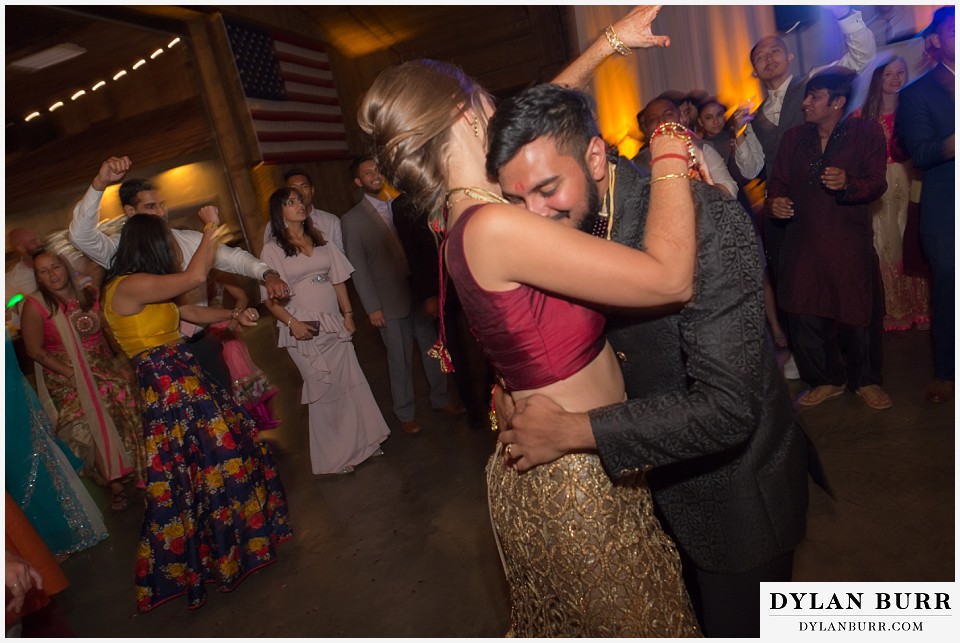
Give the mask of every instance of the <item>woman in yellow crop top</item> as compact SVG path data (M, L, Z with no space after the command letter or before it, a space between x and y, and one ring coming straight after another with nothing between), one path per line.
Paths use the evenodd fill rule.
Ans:
M201 244L185 270L177 273L172 238L163 218L144 214L130 217L121 234L118 250L105 277L104 314L122 348L131 357L140 387L147 460L145 516L137 556L135 585L138 611L145 612L170 599L187 593L188 607L197 608L205 602L205 583L216 583L221 591L230 591L250 572L275 560L274 546L291 536L284 493L269 448L257 440L258 428L251 416L202 369L177 330L180 319L205 324L232 318L245 325L253 325L258 317L255 309L229 311L201 306L175 304L176 298L205 282L216 254L215 220L207 221Z

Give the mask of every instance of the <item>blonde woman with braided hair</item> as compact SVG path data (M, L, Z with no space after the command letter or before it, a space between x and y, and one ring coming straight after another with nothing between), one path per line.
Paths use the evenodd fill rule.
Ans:
M387 178L425 211L443 210L446 231L443 252L472 330L515 399L541 392L567 409L588 410L624 400L624 383L615 355L602 336L604 317L582 302L611 306L640 307L683 304L691 296L695 249L694 210L689 184L687 146L679 135L656 135L651 142L655 155L665 159L655 165L645 253L579 233L508 203L485 171L487 121L494 109L489 95L455 65L419 59L382 72L364 98L358 116L361 127L371 136L378 165ZM511 592L511 634L524 637L587 636L679 637L700 635L682 582L677 551L653 515L649 489L639 473L628 483L611 484L594 453L575 453L520 475L512 466L523 456L499 445L487 467L490 512ZM609 29L554 82L581 86L593 68L609 55L624 54L628 46L667 46L668 38L651 34L650 25L659 7L640 7Z

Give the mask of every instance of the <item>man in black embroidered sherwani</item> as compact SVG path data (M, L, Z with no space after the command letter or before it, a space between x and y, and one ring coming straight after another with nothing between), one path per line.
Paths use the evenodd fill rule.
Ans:
M613 479L639 471L649 471L649 482L665 527L683 554L688 587L707 636L759 636L759 582L785 581L791 578L793 550L803 535L807 502L807 441L795 417L765 325L761 259L751 221L738 204L707 184L692 182L698 213L698 256L693 300L682 309L654 318L615 313L608 320L607 337L620 358L629 401L581 414L569 414L543 395L520 400L499 440L510 445L520 471L551 461L570 451L595 450ZM605 235L617 242L641 249L650 195L649 183L625 157L609 161L592 153L577 159L572 152L599 135L585 95L545 84L528 90L498 106L489 128L488 173L498 177L505 197L540 214ZM511 414L509 397L499 396L498 409L505 417ZM595 217L602 200L609 219Z

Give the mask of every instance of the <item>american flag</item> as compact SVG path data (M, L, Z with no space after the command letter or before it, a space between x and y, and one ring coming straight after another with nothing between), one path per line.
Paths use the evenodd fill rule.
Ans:
M263 28L225 18L224 22L263 162L270 163L290 163L350 158L343 121L329 60L323 44L289 32Z

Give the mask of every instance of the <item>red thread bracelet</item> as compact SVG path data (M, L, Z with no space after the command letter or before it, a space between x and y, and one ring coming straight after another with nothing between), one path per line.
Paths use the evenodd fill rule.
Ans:
M676 153L665 153L656 157L651 160L651 165L655 163L660 160L667 158L673 158L687 162L689 160L687 156Z

